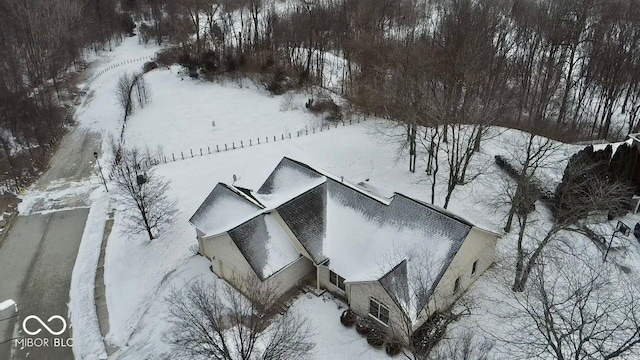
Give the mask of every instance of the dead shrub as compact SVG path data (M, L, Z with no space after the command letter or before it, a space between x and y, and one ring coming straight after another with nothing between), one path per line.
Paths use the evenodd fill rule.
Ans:
M317 115L321 114L325 114L324 119L328 121L338 121L342 119L342 116L340 108L331 98L326 96L322 96L316 100L310 98L304 106L311 112Z
M361 318L357 320L356 325L355 327L357 332L361 335L367 336L370 331L374 328L372 324L371 325L371 321L365 318Z
M146 62L143 67L143 72L146 73L155 69L158 68L158 64L156 62L152 61L148 62Z
M402 348L402 344L400 340L396 338L392 338L388 340L387 341L385 345L385 350L388 355L392 357L397 355L401 352Z
M183 51L178 47L170 47L162 50L157 53L156 57L156 61L159 65L164 66L169 66L178 63L180 56Z
M341 315L340 320L342 324L346 327L350 327L354 325L358 319L357 315L350 309L346 309Z
M366 336L367 338L367 342L372 346L376 348L378 348L382 347L386 339L386 333L380 329L375 327L372 327Z

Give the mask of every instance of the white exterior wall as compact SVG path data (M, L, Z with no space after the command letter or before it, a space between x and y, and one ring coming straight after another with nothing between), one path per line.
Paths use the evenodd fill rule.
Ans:
M442 277L428 303L427 307L423 310L417 323L416 328L421 324L436 310L444 310L449 306L485 271L494 263L495 249L498 236L494 234L473 227L464 242L448 268ZM454 293L454 284L457 277L460 277L460 289ZM478 260L477 268L475 274L471 274L473 263Z
M349 283L345 283L345 292L330 282L329 276L330 272L330 268L324 265L318 265L319 280L319 284L321 289L325 289L330 292L349 301L347 294L348 294L350 285Z
M212 269L215 274L229 282L234 283L234 279L242 279L250 276L257 277L248 263L236 245L227 233L225 233L211 238L199 239L202 254L210 260L212 265Z
M279 291L279 295L282 295L291 289L299 287L302 279L312 272L315 272L315 267L312 261L301 255L297 260L268 278L263 282L266 284L276 286Z
M393 300L379 282L375 281L370 281L366 282L360 282L348 283L347 292L349 299L350 308L361 317L365 317L371 320L390 335L406 339L406 322L403 320L404 316ZM389 310L389 324L385 326L382 322L369 315L369 301L372 296L379 302L386 306Z
M233 284L238 288L242 288L234 281L241 281L249 277L258 279L256 274L228 234L226 233L215 237L203 239L199 239L200 248L203 255L211 261L213 272L220 277ZM315 267L311 261L302 256L301 257L278 272L266 279L263 283L268 286L277 286L279 295L283 294L294 287L299 286L299 281L311 272L315 271Z

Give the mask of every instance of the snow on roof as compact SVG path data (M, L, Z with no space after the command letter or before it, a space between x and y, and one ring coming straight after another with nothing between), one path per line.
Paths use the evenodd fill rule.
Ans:
M297 196L315 187L324 182L324 176L290 159L285 157L280 162L273 171L257 192L257 196L261 202L269 207L273 208L296 197Z
M274 218L271 214L261 214L227 232L260 279L264 280L273 274L296 260L301 256L283 229Z
M326 183L317 186L277 208L277 211L298 240L307 251L315 263L319 264L327 259L323 250L323 246L326 230L326 215L327 211L326 202Z
M633 145L633 140L639 141L636 137L637 134L630 134L628 139L622 142L608 143L608 142L600 144L592 144L594 152L595 151L604 150L607 146L611 145L612 147L612 156L616 151L619 146L623 144Z
M398 193L390 197L379 195L380 191L372 187L353 184L285 157L278 165L256 193L218 184L190 221L204 233L227 231L255 272L263 280L297 259L300 255L285 231L271 213L276 211L315 263L320 264L328 260L328 266L347 281L378 281L408 316L416 319L436 285L473 226L470 222L435 206L418 201Z
M220 233L226 231L231 228L254 216L260 211L260 207L253 203L225 184L218 183L204 201L189 221L198 229L206 235L211 235Z
M365 281L378 280L403 260L411 258L420 252L428 252L431 268L425 270L434 274L439 273L448 258L452 248L456 248L466 238L471 226L403 196L394 196L389 206L374 200L361 193L353 191L341 183L329 180L327 208L327 228L323 250L324 255L330 259L329 267L348 281Z

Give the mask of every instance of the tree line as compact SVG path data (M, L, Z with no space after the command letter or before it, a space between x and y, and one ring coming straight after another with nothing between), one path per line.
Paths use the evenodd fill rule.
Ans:
M61 0L57 1L35 0L0 0L0 101L0 180L18 187L45 167L52 149L63 134L64 125L72 121L70 108L77 91L74 84L77 74L86 66L85 59L89 53L107 50L120 41L123 34L132 31L134 25L129 16L118 11L118 0Z

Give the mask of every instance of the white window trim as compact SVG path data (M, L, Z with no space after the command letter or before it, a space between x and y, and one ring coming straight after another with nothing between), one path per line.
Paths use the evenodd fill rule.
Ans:
M390 314L391 316L390 310L387 306L378 300L373 297L370 297L369 300L370 302L373 301L378 304L378 306L379 310L382 306L383 307L387 309L388 317L389 322L390 320ZM389 324L384 322L380 319L373 315L370 311L370 304L369 302L369 307L368 316L375 320L386 327L390 326L389 325Z
M381 320L369 313L368 316L372 319L373 319L380 324L386 327L390 326L389 325L385 323Z

